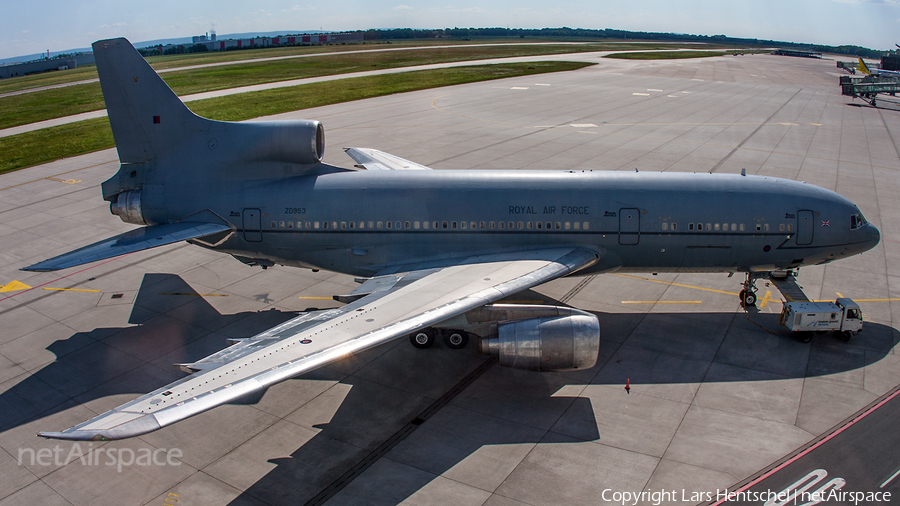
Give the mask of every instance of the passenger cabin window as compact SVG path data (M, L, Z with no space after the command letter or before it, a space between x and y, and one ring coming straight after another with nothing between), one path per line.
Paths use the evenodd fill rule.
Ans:
M662 225L662 229L663 231L667 231L668 229L668 222L663 222Z
M694 229L694 225L693 223L689 223L688 228L689 231L693 231Z

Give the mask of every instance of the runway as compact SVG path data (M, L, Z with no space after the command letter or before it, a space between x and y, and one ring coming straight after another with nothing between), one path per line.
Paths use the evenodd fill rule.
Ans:
M772 175L820 185L852 199L882 234L882 244L862 256L801 270L796 281L810 299L858 298L868 320L862 333L848 343L824 334L805 345L779 332L780 292L760 282L760 312L747 314L737 304L741 278L718 274L607 275L557 280L513 297L519 301L558 301L599 315L602 341L597 367L574 373L532 373L502 368L474 348L418 350L402 339L269 389L262 395L216 409L137 439L78 446L87 455L163 450L163 464L110 466L102 459L66 459L79 443L39 440L36 431L64 429L182 376L171 364L195 360L226 346L226 338L251 336L308 308L337 306L330 298L357 286L349 276L277 267L264 271L192 245L178 244L58 273L26 273L18 268L132 228L109 213L98 186L119 168L114 149L0 175L0 446L0 504L390 504L618 504L612 493L675 490L678 498L663 504L698 504L681 497L733 487L807 444L900 384L899 329L891 311L900 300L900 233L896 195L900 186L900 112L868 107L841 96L833 61L757 55L706 59L633 62L597 58L598 65L573 72L462 85L345 103L275 117L319 119L327 130L326 162L352 167L341 146L373 147L438 169L708 171ZM853 439L831 439L853 455ZM28 460L42 450L61 459ZM860 467L879 456L859 452Z

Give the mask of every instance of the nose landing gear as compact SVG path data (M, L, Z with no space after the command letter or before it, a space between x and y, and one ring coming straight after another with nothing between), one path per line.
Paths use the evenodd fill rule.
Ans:
M740 302L743 307L750 307L755 306L757 299L757 288L755 284L757 279L763 276L761 274L748 272L743 283L743 288L739 294Z

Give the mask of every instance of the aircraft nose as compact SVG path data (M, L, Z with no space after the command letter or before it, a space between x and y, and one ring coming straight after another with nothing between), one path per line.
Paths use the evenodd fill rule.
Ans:
M862 232L864 235L864 251L874 248L880 241L880 232L873 224L868 224L862 228Z

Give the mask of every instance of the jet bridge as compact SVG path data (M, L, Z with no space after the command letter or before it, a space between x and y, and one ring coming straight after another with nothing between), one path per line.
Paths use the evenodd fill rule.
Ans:
M840 83L842 90L842 95L859 98L875 106L878 94L888 94L895 97L900 91L900 79L889 77L870 76L865 77L845 76L840 76ZM900 102L888 100L890 102L900 105Z

